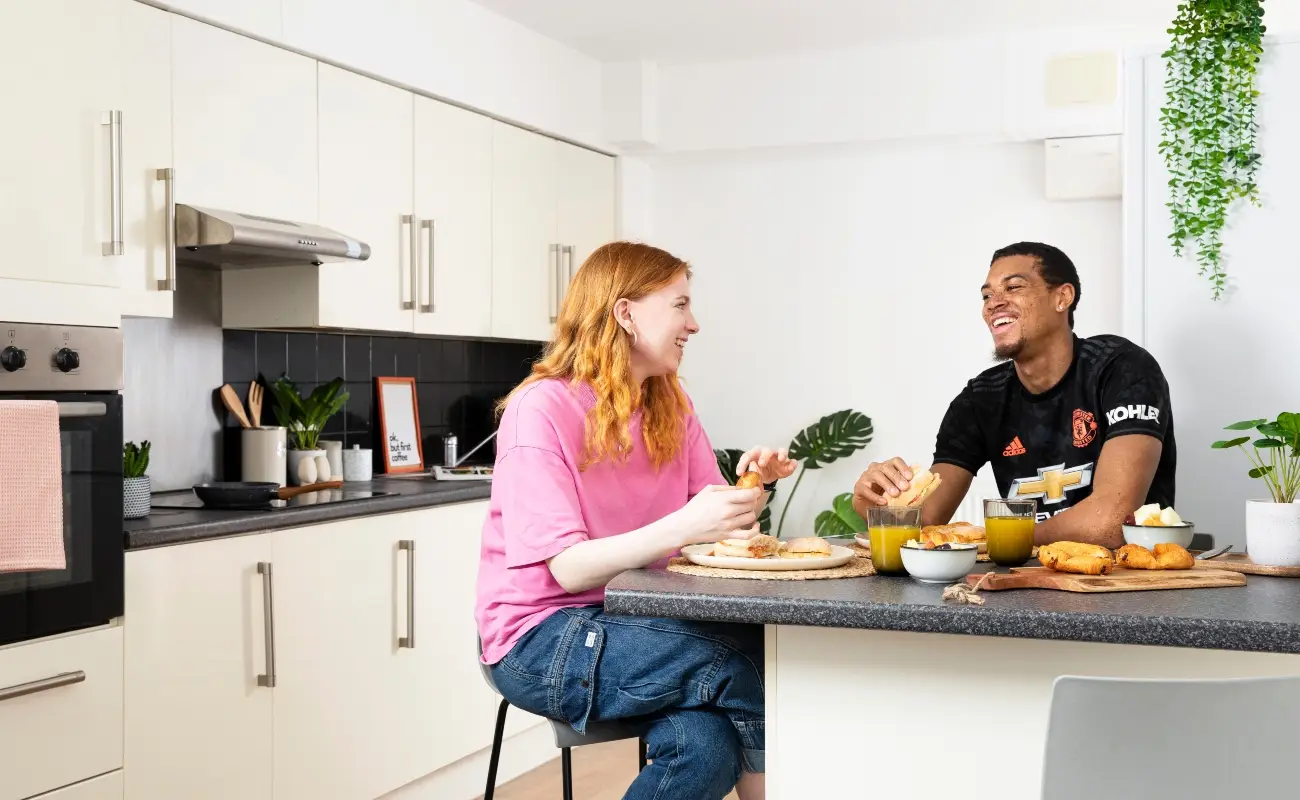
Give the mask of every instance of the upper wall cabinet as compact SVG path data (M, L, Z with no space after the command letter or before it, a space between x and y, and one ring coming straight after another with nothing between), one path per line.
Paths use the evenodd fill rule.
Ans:
M614 159L498 122L494 138L492 333L496 337L541 340L548 340L570 280L590 252L616 235Z
M491 296L492 127L491 120L322 63L319 68L320 223L368 243L372 254L364 261L327 263L323 265L227 272L223 277L223 320L227 327L320 327L481 336L490 334Z
M173 135L178 199L184 203L303 222L318 220L318 178L316 61L185 17L173 16L172 58L173 72Z
M0 278L111 287L118 285L118 273L130 242L131 258L139 258L149 228L143 194L142 165L169 166L169 147L156 136L159 113L166 113L165 73L129 87L128 78L138 75L137 67L166 52L166 35L136 51L140 31L132 25L155 25L162 12L139 14L127 0L51 0L47 2L7 2L0 5L0 26L8 40L0 53L6 123L0 137L0 234L7 243L5 259L0 260ZM169 122L161 120L164 133Z
M210 21L254 36L276 41L282 41L282 15L281 0L165 0L166 6L182 14Z

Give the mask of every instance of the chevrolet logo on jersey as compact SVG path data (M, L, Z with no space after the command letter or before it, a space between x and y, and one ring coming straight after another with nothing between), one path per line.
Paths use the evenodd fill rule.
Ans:
M1067 468L1063 464L1038 469L1036 478L1015 478L1008 494L1008 499L1040 499L1046 504L1062 503L1066 498L1066 493L1091 485L1094 463Z

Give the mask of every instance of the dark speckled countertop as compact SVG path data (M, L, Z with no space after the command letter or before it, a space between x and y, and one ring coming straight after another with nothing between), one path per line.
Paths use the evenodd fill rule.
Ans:
M775 581L693 577L656 569L624 572L606 587L605 611L612 614L737 622L1014 637L1300 654L1300 579L1248 576L1244 587L1082 594L1051 590L1012 590L979 593L987 599L984 606L959 605L941 600L942 585L925 584L904 576L802 581Z
M395 493L388 496L363 498L346 502L296 506L262 511L236 511L164 508L159 505L194 498L191 490L154 494L151 514L144 519L124 521L125 545L127 550L179 544L227 536L260 532L369 515L432 507L446 504L487 499L490 495L491 482L485 481L461 481L439 482L428 478L381 478L369 482L345 484L343 489Z

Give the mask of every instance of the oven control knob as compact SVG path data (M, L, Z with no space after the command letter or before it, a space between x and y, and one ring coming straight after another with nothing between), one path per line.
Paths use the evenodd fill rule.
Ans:
M67 348L63 348L56 352L54 359L55 366L61 371L66 373L78 369L80 364L79 354L77 352Z
M13 346L7 346L0 353L0 365L5 371L12 372L26 367L26 356L25 352Z

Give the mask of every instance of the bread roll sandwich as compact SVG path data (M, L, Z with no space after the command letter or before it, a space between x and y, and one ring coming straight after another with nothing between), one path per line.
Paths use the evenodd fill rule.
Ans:
M986 533L983 527L975 526L965 522L957 522L946 525L935 525L922 527L920 538L921 543L929 541L937 545L947 543L982 543L986 541Z
M712 555L743 558L763 558L775 556L780 548L780 542L776 538L763 534L759 534L749 539L743 539L735 538L722 540L714 544Z
M783 558L813 558L828 557L832 555L831 545L823 539L818 537L803 537L789 540L783 543L778 555Z
M739 488L750 489L762 489L762 480L760 474L754 471L748 471L738 477L735 486Z
M942 480L940 476L918 465L912 465L911 470L914 476L909 487L896 497L891 497L888 502L888 506L895 507L903 507L920 506L933 492L941 484Z

